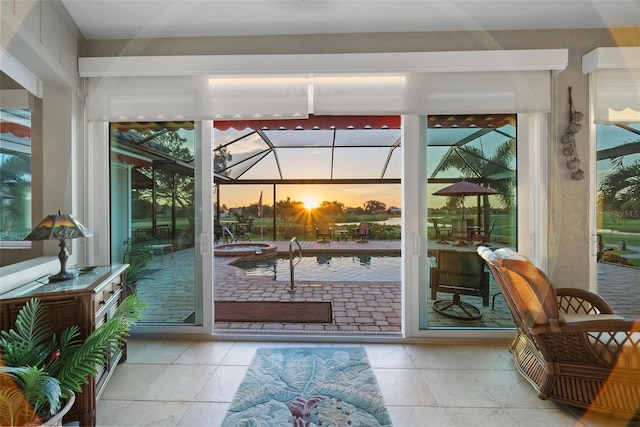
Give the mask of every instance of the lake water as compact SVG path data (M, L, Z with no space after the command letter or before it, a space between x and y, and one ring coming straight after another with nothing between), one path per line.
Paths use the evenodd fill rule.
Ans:
M373 224L387 225L394 226L400 226L401 224L402 218L400 217L393 217L386 220L378 221L364 221ZM354 223L337 223L334 225L339 226L355 226L359 225L359 221Z

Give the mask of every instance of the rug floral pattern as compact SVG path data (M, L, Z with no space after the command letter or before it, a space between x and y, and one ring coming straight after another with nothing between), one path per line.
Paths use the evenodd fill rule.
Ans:
M364 348L358 347L277 347L258 349L222 423L222 427L348 427L372 427L392 425Z

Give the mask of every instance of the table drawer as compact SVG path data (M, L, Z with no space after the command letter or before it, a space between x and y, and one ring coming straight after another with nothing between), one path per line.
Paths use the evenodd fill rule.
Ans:
M101 305L99 310L96 310L95 323L95 328L98 328L100 326L113 316L118 307L122 291L121 289L118 289L113 296L108 299L105 304Z
M112 304L119 296L123 288L122 279L119 275L113 280L97 290L95 295L94 304L94 310L96 314L105 307Z

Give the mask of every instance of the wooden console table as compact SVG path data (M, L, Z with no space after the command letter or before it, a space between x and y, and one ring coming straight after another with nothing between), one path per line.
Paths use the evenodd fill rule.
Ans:
M126 295L125 272L127 265L100 266L90 271L81 271L77 277L71 280L49 283L47 276L0 295L0 329L7 330L13 328L18 313L25 303L34 298L40 299L45 307L54 327L54 331L59 334L63 329L73 325L78 325L82 337L85 337L111 317ZM77 394L74 406L64 419L64 423L77 420L81 426L96 426L96 403L118 363L126 359L126 346L113 355L106 365L99 368L96 378L91 378L89 384L83 386L82 393Z

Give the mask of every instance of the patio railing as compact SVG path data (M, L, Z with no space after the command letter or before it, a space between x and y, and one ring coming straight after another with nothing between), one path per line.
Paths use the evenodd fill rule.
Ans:
M295 284L294 273L295 267L302 259L302 248L296 237L292 237L289 243L289 250L290 272L290 287L289 291L291 292L295 291ZM295 264L293 263L294 255L294 250L293 246L294 242L298 248L298 260Z

